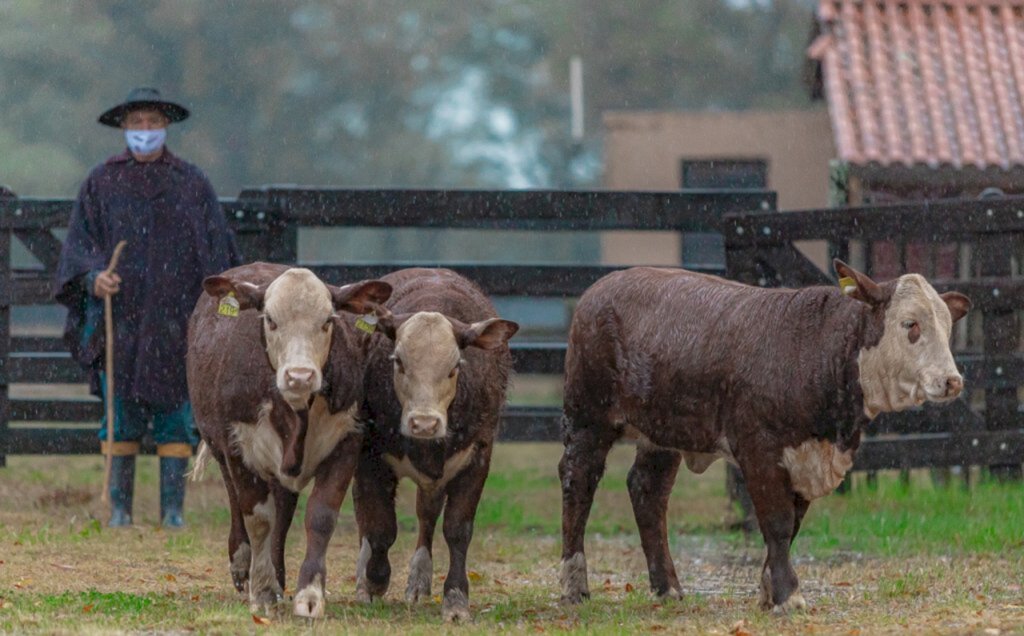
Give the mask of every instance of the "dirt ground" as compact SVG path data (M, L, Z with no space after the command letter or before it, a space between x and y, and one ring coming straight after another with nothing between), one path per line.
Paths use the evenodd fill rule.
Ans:
M784 617L758 611L756 584L763 554L761 539L728 532L673 532L673 552L687 598L668 603L651 598L636 529L587 534L592 601L569 609L558 605L559 540L550 528L557 527L558 495L531 495L519 471L541 461L546 467L559 450L544 445L499 447L485 498L498 499L497 509L511 510L517 505L516 491L530 499L535 512L557 525L519 524L482 510L470 556L473 623L452 628L441 623L439 600L409 608L401 598L414 541L411 488L402 488L399 507L410 513L400 518L400 537L392 552L393 581L387 600L366 607L353 602L356 538L349 501L328 553L328 609L326 619L313 625L291 617L287 603L277 613L251 615L245 602L234 592L226 568L227 511L221 482L216 471L190 489L187 503L189 528L167 533L154 526L157 509L155 458L142 459L137 489L136 527L119 531L104 528L105 508L99 501L100 458L16 457L0 470L0 631L41 633L144 631L238 633L268 630L273 633L328 632L433 633L453 629L471 633L520 632L624 633L646 631L671 633L1024 633L1024 548L1019 544L1005 553L916 554L913 550L895 557L810 546L796 551L795 565L811 610ZM623 478L629 459L612 458L609 493L594 514L597 528L629 525L616 481ZM673 501L674 512L689 507L695 516L722 517L722 502L691 481L690 495L682 492ZM294 524L288 546L288 580L293 585L305 543L300 523ZM435 544L435 575L432 583L436 595L443 585L447 554L441 539Z

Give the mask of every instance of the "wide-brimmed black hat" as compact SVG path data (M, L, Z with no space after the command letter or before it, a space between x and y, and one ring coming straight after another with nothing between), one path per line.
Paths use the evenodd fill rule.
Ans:
M123 102L101 114L98 120L103 125L119 128L125 115L132 110L145 107L156 108L165 114L172 123L182 121L190 115L189 110L179 104L163 99L158 89L147 87L139 87L132 90Z

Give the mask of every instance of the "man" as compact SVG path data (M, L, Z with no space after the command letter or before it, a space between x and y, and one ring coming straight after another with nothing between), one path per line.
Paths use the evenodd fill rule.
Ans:
M94 168L82 185L72 213L57 273L56 298L69 309L64 339L75 358L90 370L92 390L99 397L104 393L103 297L112 296L114 322L114 440L106 440L106 427L101 425L100 440L112 445L113 461L109 495L112 502L110 527L131 525L135 457L150 420L160 459L161 524L171 528L183 526L184 476L195 439L185 375L186 332L188 317L201 291L201 279L240 263L236 246L210 182L199 169L174 155L165 146L167 125L187 119L189 110L163 98L155 88L135 88L124 101L98 117L101 124L122 129L128 148ZM114 274L104 273L116 243L127 242Z

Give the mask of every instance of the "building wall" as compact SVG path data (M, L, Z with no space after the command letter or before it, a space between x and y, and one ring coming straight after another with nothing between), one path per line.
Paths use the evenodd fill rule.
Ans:
M768 163L768 188L777 191L779 209L786 210L827 207L829 161L836 156L827 109L818 108L809 110L721 112L613 112L605 114L605 165L604 188L620 190L678 190L681 184L680 168L682 159L765 159ZM602 261L612 264L679 264L680 238L676 234L613 232L602 237ZM821 257L812 246L808 253L817 262Z

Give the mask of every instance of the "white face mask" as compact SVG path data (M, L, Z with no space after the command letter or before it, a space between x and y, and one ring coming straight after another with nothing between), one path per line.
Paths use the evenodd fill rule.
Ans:
M125 130L125 136L128 148L135 154L144 155L150 154L158 150L164 145L166 137L166 129L157 129L155 130Z

